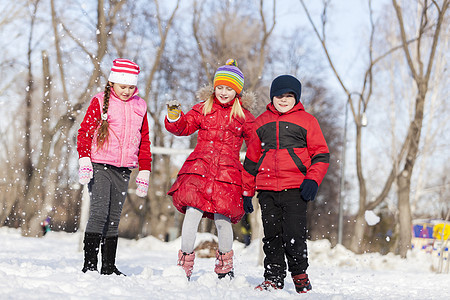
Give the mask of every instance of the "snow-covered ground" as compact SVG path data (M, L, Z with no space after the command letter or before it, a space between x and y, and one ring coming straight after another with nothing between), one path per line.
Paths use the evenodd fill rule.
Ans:
M339 246L332 249L327 241L309 242L310 266L308 272L314 289L306 294L297 295L289 275L286 279L284 290L269 292L254 291L254 287L262 281L263 267L257 265L259 246L258 242L253 242L247 249L239 242L234 243L235 257L235 272L236 276L234 280L218 280L214 272L214 259L204 258L197 259L191 281L187 281L182 270L175 266L177 253L180 243L179 239L169 243L164 243L152 237L136 240L119 239L117 263L118 268L129 276L102 276L95 272L81 273L83 252L79 251L80 233L71 234L60 232L49 232L44 238L23 238L18 230L0 227L0 299L178 299L343 299L450 299L450 274L436 274L431 271L432 260L430 255L417 251L410 252L407 259L403 260L393 255L382 256L378 254L355 255L344 248ZM198 242L212 237L207 234L198 234Z

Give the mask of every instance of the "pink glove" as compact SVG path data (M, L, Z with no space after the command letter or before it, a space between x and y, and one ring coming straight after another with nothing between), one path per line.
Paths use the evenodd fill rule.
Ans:
M144 197L146 196L148 191L149 181L150 171L148 170L142 170L141 172L140 170L136 178L137 189L136 190L136 195L139 197Z
M83 157L79 159L79 183L83 185L88 184L93 177L93 169L91 161L89 157Z

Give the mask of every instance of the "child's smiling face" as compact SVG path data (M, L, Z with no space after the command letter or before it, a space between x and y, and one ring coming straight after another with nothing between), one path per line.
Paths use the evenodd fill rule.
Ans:
M296 100L295 99L295 95L292 93L286 93L279 96L274 96L273 99L273 103L278 112L284 113L287 112L293 108L295 104Z
M215 88L215 95L218 100L223 104L225 104L229 102L235 98L236 96L236 91L230 87L229 87L225 85L220 85Z
M136 89L136 86L117 83L113 83L113 88L115 93L121 100L125 101L129 99L134 93Z

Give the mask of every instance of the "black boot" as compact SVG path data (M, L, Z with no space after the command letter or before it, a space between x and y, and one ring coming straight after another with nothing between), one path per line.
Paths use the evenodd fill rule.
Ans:
M106 275L116 274L117 275L122 275L126 276L126 275L119 271L115 265L116 252L117 248L118 236L113 236L115 237L105 237L102 242L102 261L101 274Z
M82 271L82 272L86 273L88 271L98 271L97 267L99 247L101 238L101 234L95 233L85 233L84 242L84 265Z

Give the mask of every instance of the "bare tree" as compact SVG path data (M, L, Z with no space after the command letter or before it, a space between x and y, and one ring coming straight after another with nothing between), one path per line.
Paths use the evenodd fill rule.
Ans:
M432 6L438 7L436 30L432 35L435 41L430 51L429 65L426 73L421 69L418 74L415 69L411 71L417 83L421 87L416 105L416 116L409 127L407 136L393 161L392 168L379 195L368 204L366 181L363 175L361 136L362 119L372 95L375 65L387 56L400 49L404 49L410 68L414 67L408 51L410 45L417 45L420 52L421 39L425 38L425 32L429 33L427 21L422 23L421 34L408 39L403 32L400 45L394 46L376 59L373 54L373 44L375 32L375 27L372 17L371 0L369 4L371 30L368 51L369 62L363 80L362 90L358 92L351 92L343 81L341 76L335 67L328 50L325 37L326 14L329 1L325 1L322 19L322 34L316 27L303 0L300 1L325 52L328 61L334 73L347 97L347 102L350 106L352 113L356 131L356 166L359 185L359 208L356 217L354 233L350 247L354 252L361 252L362 248L361 243L363 239L365 227L365 221L364 214L366 210L372 210L385 200L394 182L398 180L398 190L400 219L400 254L404 257L410 244L411 233L410 231L411 217L409 203L409 196L413 163L416 159L423 117L423 105L434 56L435 48L436 47L443 16L448 6L448 1L444 1L440 9L435 1ZM422 6L422 21L428 20L429 6L425 2ZM394 0L401 30L405 31L400 9ZM416 65L423 67L420 55L418 55L419 59ZM404 161L404 169L399 171L400 165ZM355 107L354 99L358 100Z
M120 17L130 15L121 12L127 8L127 1L98 0L96 4L96 19L82 11L83 19L77 18L78 9L85 9L75 2L61 8L61 3L51 0L48 4L48 14L42 8L39 15L37 8L38 1L34 1L36 9L29 18L33 26L38 21L41 28L50 25L39 21L40 16L51 16L51 30L46 30L53 33L52 49L48 48L42 56L42 61L45 66L41 85L40 76L36 76L36 60L33 60L31 51L46 46L39 37L32 36L34 30L31 25L29 41L27 92L26 99L27 114L24 118L25 137L23 151L26 158L22 162L27 168L13 166L15 159L11 160L10 169L26 170L28 185L21 182L12 182L11 187L27 186L28 197L19 196L12 188L6 187L13 202L9 201L1 215L3 221L9 218L10 222L19 222L24 235L37 236L41 234L40 222L49 214L53 216L54 228L77 230L81 189L69 186L73 183L72 172L67 166L73 158L77 120L81 117L84 107L92 96L93 92L99 88L101 79L106 77L101 67L103 61L113 52L130 57L134 50L139 57L139 43L136 43L136 36L145 31L145 27L128 27L129 19ZM154 41L155 54L143 58L145 69L142 73L145 83L142 96L148 103L150 117L154 124L156 145L163 143L164 137L160 117L163 106L153 100L158 98L158 92L154 92L152 86L157 80L168 34L181 1L176 1L173 12L165 21L159 8L159 1L152 1L158 12L155 17L141 8L132 12L139 18L146 18L156 26L160 34L160 41ZM158 180L152 183L155 187L145 201L145 212L140 219L142 232L151 232L146 227L150 218L154 227L164 234L166 224L161 222L149 212L153 211L160 216L164 216L167 205L161 202L162 211L150 210L150 206L159 202L162 187ZM81 69L89 75L77 77L84 82L80 83L73 76L75 68ZM154 157L156 170L164 168L169 163L160 163L158 157ZM130 204L141 214L139 201L132 202L135 198L131 197ZM80 56L88 57L88 61L83 65L80 61ZM143 41L153 39L154 35L142 36ZM79 30L81 24L91 29L86 31ZM7 144L6 136L2 136L2 143ZM38 91L42 86L42 95L36 96ZM51 93L51 87L60 87ZM34 113L39 104L39 114ZM23 216L18 209L23 209ZM75 62L68 65L67 61ZM70 9L73 15L67 13ZM55 70L56 77L51 70ZM45 99L39 101L33 99Z
M237 4L227 3L220 3L218 7L213 6L209 7L203 3L200 5L198 1L194 1L194 13L192 26L194 35L200 55L203 72L207 82L212 82L214 72L217 67L221 65L229 58L235 58L243 69L245 74L245 89L254 92L259 86L267 56L269 38L272 34L276 24L276 4L274 0L272 4L271 21L269 26L266 14L264 10L265 0L260 0L257 7L247 9L250 11L257 9L259 15L250 14L245 17L243 6L252 4L244 2ZM209 14L215 16L208 18L205 10L209 9ZM210 26L205 26L206 21ZM203 17L208 20L202 20ZM239 39L235 38L239 35Z
M28 64L27 85L25 100L25 122L24 126L25 134L24 149L25 153L24 162L25 182L24 189L24 195L25 203L22 204L22 209L24 213L24 219L22 226L25 235L32 234L38 234L38 231L34 232L30 232L30 222L38 208L41 200L41 194L36 194L37 190L36 182L32 178L39 178L35 171L32 160L32 145L31 122L33 118L32 115L32 94L34 90L34 78L32 70L32 63L33 41L34 27L36 20L36 14L40 0L37 0L32 3L33 9L30 15L30 29L28 41L28 45L27 60Z
M25 214L24 221L22 225L22 235L38 236L41 232L40 223L44 212L42 208L45 196L43 192L47 187L44 179L50 179L55 183L57 177L56 173L49 172L54 175L49 177L48 167L48 163L53 151L53 156L63 160L66 156L61 152L68 149L64 145L68 138L70 130L75 124L75 119L80 113L83 105L89 97L89 93L94 87L98 85L98 79L101 74L100 63L105 55L107 47L107 37L109 29L105 13L104 0L99 0L97 4L97 32L96 37L98 46L95 53L91 53L79 40L72 35L71 31L66 28L62 22L60 23L69 35L91 59L92 63L93 71L84 90L74 105L65 110L53 126L50 126L49 118L46 113L42 114L42 124L46 124L40 132L41 136L40 143L40 153L38 161L34 164L31 160L31 142L27 138L25 142L25 150L27 157L25 168L28 180L26 186L26 192L25 197L26 203L23 207ZM31 57L29 60L29 78L27 99L26 103L31 102L31 92L33 89L33 82L31 70ZM51 102L51 96L50 91L44 88L44 102ZM48 88L50 88L50 76L49 71L43 70L48 73L44 75L44 82L47 81ZM57 19L56 13L52 4L52 11L53 27ZM59 68L62 79L64 77L64 65L60 64ZM26 124L26 130L30 130L32 124ZM26 117L27 122L31 121L31 114ZM121 7L124 3L124 1L115 4ZM44 62L48 64L46 55L43 56ZM117 6L111 6L109 11L113 11ZM36 13L36 9L32 15L32 20L34 20ZM54 196L53 191L47 195ZM29 131L25 136L32 135ZM56 53L60 51L58 46ZM48 108L44 108L43 113ZM56 185L52 186L56 189ZM30 42L32 38L30 35Z
M23 110L24 104L21 100L22 109L15 109L10 103L6 102L2 106L8 109L2 111L3 116L0 132L0 145L1 150L0 167L0 203L0 226L6 224L8 225L19 226L20 222L19 218L10 218L12 212L18 208L17 195L23 195L23 172L21 171L24 160L21 148L18 142L10 143L17 138L17 128L24 128L25 122L21 117L12 119L7 117L10 115L19 116ZM2 53L2 59L0 62L0 76L2 80L0 83L0 97L10 97L10 91L14 90L15 84L25 80L24 74L15 71L24 66L14 55L15 51L9 51L12 47L9 45L14 44L19 40L26 39L27 32L23 32L9 35L8 45L3 45L0 49ZM17 20L29 20L29 10L27 1L18 1L4 6L3 13L0 17L0 30L9 33L15 27ZM24 129L20 129L19 132L24 133Z
M377 58L373 57L373 43L375 31L375 25L372 18L371 0L369 1L371 30L368 51L368 63L364 74L362 77L362 86L360 91L352 92L344 82L340 73L339 73L331 56L326 42L326 30L327 12L329 1L324 1L324 6L321 19L322 21L321 33L314 23L308 9L303 0L300 1L317 36L325 53L328 62L333 72L345 94L347 99L345 109L349 104L352 114L356 133L355 142L356 158L355 156L357 176L359 184L359 207L356 218L353 237L349 248L358 253L362 251L361 244L364 234L366 224L364 215L366 210L375 208L387 195L393 183L394 174L393 172L387 181L382 193L376 200L371 203L367 203L367 189L366 180L363 173L362 152L362 146L361 142L362 136L362 129L365 125L363 122L367 108L372 96L373 82L373 72L376 64L386 56L399 48L392 48L384 54Z
M423 211L420 206L423 205L422 199L427 199L427 203L431 195L439 194L439 190L445 187L439 179L435 181L436 186L427 186L427 179L431 177L427 167L432 163L436 152L440 152L444 149L448 149L448 142L440 140L440 137L448 131L448 126L450 123L450 116L446 114L442 115L442 111L446 111L446 102L448 102L449 97L438 83L443 82L444 87L449 80L445 80L445 69L447 65L446 59L446 55L448 51L448 41L450 36L444 33L441 37L441 45L438 49L436 56L435 70L431 80L434 84L430 86L429 108L424 117L430 120L436 120L436 123L428 122L426 124L424 119L423 147L420 163L415 169L418 174L417 182L411 202L411 209L412 215L420 218ZM435 175L437 170L432 170L431 174Z
M410 202L411 178L419 150L419 144L423 126L424 112L426 97L429 90L429 85L440 37L442 26L450 1L445 0L440 3L436 1L424 1L420 3L420 25L415 37L415 56L412 55L405 27L405 21L403 16L402 9L396 0L393 0L392 3L394 7L398 21L403 50L411 75L415 82L417 87L417 93L415 101L415 110L414 117L409 126L407 135L403 144L407 150L406 157L399 169L398 175L397 173L399 218L400 230L399 253L402 257L406 257L407 250L411 247L411 213ZM431 36L433 42L428 46L426 42L427 36ZM433 14L432 9L436 11L432 19Z
M169 187L167 184L170 180L171 173L170 164L170 157L166 155L153 154L151 184L150 197L146 199L145 205L142 211L142 217L140 221L141 235L151 234L164 240L171 220L168 216L170 215L170 202L166 194ZM163 121L161 117L165 109L165 105L158 101L159 93L153 91L152 87L156 80L155 78L157 73L162 67L161 65L166 49L167 40L172 29L176 14L179 8L180 1L178 0L166 21L164 21L157 1L155 1L157 9L156 20L159 37L159 43L150 74L147 79L145 91L149 115L152 120L154 135L154 139L153 146L162 147L166 146L165 133Z

